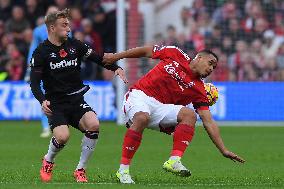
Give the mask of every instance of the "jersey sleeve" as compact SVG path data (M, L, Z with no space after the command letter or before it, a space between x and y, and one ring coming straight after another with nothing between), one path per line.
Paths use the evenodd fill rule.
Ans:
M79 57L85 57L87 58L93 51L93 49L87 44L80 41L81 40L74 39L76 47L78 54Z
M186 60L190 60L189 56L180 49L178 47L174 46L162 46L156 45L153 47L152 54L152 58L155 59L159 59L161 60L169 58L174 59L185 58Z
M32 56L30 60L30 66L32 70L42 71L43 67L43 59L44 59L41 54L40 52L40 48L36 48L32 54Z
M79 53L79 55L80 57L84 57L88 59L109 70L114 71L121 67L115 64L108 65L104 65L102 61L103 61L103 54L98 54L88 45L76 39L74 39L76 44L77 50Z
M41 54L39 48L37 48L34 52L30 61L31 72L30 73L30 86L33 94L37 100L41 103L45 100L45 97L41 89L41 84L43 68L43 59L44 59Z
M194 102L193 105L194 109L197 110L209 110L209 106L207 102Z
M192 103L195 110L209 110L209 106L208 99L206 95L205 89L200 86L199 88L198 86L198 90Z

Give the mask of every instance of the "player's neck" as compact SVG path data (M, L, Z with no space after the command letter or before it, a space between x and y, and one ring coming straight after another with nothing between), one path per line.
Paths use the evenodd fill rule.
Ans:
M190 70L195 74L197 73L194 62L192 61L189 65Z
M52 35L50 35L49 34L48 39L50 42L51 43L56 46L60 46L64 43L56 37Z
M196 69L195 63L192 61L189 65L190 69L192 72L193 73L197 75L198 75L198 73Z

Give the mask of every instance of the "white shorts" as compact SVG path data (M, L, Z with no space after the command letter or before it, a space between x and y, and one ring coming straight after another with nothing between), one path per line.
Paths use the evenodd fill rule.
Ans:
M166 128L171 127L175 127L177 124L177 116L182 107L185 107L181 105L168 104L164 104L155 99L155 98L147 96L144 92L140 90L132 89L132 90L127 92L124 97L123 105L122 109L124 113L125 117L125 122L131 125L133 121L134 114L138 112L145 112L149 113L150 117L150 122L148 126L148 128L155 130L160 130L160 127Z

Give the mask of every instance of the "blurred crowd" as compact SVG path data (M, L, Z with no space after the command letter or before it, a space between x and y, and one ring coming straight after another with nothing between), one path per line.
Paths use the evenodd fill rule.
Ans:
M178 32L174 25L168 25L166 33L159 33L155 35L155 43L166 45L175 45L181 48L192 57L200 50L207 48L212 49L219 57L219 64L215 71L209 79L215 81L271 81L284 80L284 1L280 0L194 0L192 7L184 7L180 13L180 17L183 24L182 32ZM113 1L111 0L0 0L0 81L7 80L23 80L26 72L28 51L33 38L33 29L38 26L44 24L44 16L48 7L55 4L60 10L67 7L71 9L71 22L72 36L87 43L99 53L106 52L115 52L116 42L116 24L115 9L106 10L101 6L103 1ZM112 79L112 75L94 64L82 63L82 77L86 80Z
M115 10L111 10L105 11L101 4L103 0L94 0L90 1L86 0L0 0L0 81L9 80L17 81L18 80L23 80L26 72L28 52L33 38L33 29L38 26L44 24L44 17L49 6L56 6L61 10L67 7L71 9L71 24L72 36L85 42L95 49L98 53L107 52L114 52L116 47L116 27ZM87 62L83 62L82 67L82 77L86 80L95 80L108 79L109 74L94 64L88 64Z
M172 25L168 25L166 36L162 34L156 34L155 39L155 43L170 45L175 45L181 48L192 57L196 52L205 48L211 49L218 55L220 60L215 72L209 79L215 81L269 81L284 80L284 0L219 0L215 1L209 0L195 0L192 7L184 7L180 14L183 25L183 32L177 33L176 28Z

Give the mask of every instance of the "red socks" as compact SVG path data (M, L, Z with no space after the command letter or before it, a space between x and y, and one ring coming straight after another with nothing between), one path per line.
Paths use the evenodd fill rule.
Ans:
M129 129L128 129L125 135L123 144L122 153L122 157L120 163L125 165L129 165L135 153L139 147L142 139L142 134L133 130Z
M171 156L177 156L182 157L187 147L191 141L194 135L194 127L184 124L179 124L176 128L173 137L173 148L171 154ZM135 153L139 147L142 139L142 134L131 129L128 129L125 135L123 144L122 153L122 157L120 163L125 165L129 165Z
M194 135L194 131L195 131L194 127L193 127L189 125L183 124L178 124L176 128L173 137L173 148L171 154L171 156L177 156L182 157L187 147L191 141Z

